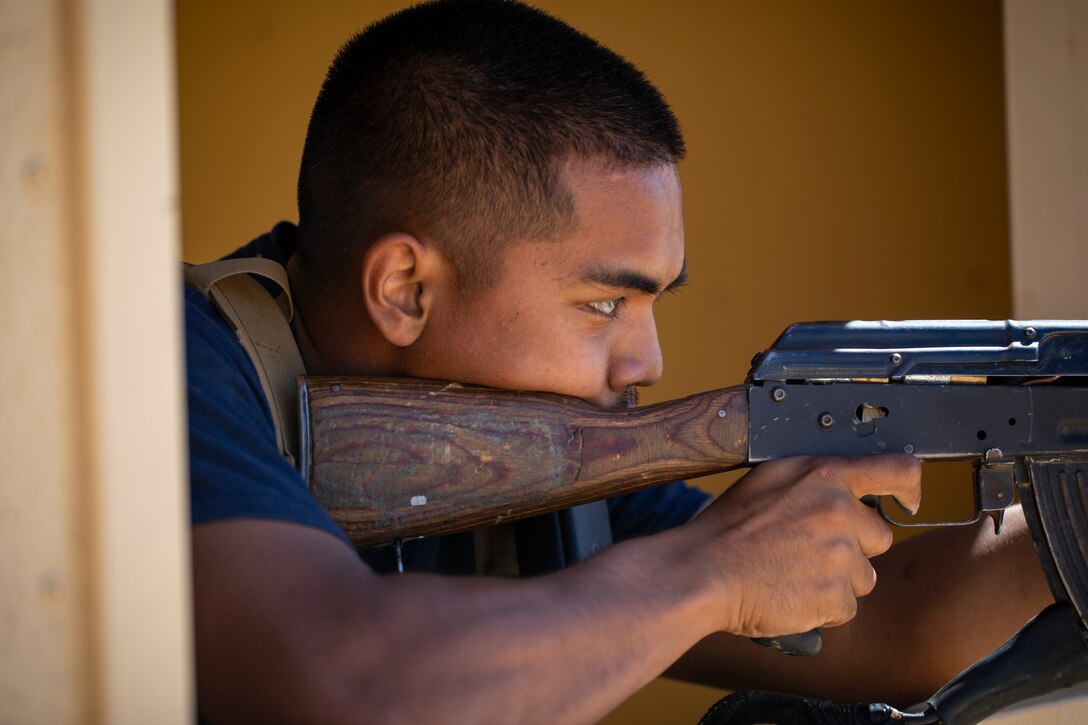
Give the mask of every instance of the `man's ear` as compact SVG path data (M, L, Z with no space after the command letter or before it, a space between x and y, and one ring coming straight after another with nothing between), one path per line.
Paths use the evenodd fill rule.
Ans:
M410 234L397 232L384 235L374 242L365 255L362 266L362 293L369 316L382 335L393 345L406 347L414 343L424 330L435 294L434 288L438 281L445 261L434 248Z

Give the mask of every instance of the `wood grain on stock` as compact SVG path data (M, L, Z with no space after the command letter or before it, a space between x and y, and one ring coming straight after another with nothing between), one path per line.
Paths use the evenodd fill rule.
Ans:
M304 473L315 496L358 547L367 547L401 537L452 533L551 511L672 481L744 466L747 453L747 399L743 385L702 393L687 398L628 410L603 410L576 399L550 394L513 392L434 381L379 378L308 378L303 382L304 418Z

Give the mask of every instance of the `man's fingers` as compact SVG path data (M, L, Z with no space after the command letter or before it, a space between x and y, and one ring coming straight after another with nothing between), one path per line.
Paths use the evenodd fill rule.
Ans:
M750 553L741 558L760 569L758 575L744 579L757 623L742 615L730 632L800 631L814 622L833 626L848 621L856 611L856 598L869 594L876 584L876 573L868 559L889 550L893 534L877 512L860 501L864 495L892 495L913 509L920 504L920 463L912 457L900 454L862 457L796 457L761 463L699 518L698 523L707 527L720 523L732 542L726 550L737 556L742 548ZM789 582L788 589L767 586L769 582Z
M829 613L825 618L822 626L829 627L835 627L840 626L848 622L856 616L858 605L857 598L858 594L851 595L844 590L842 597L835 607L834 611ZM850 586L854 586L853 581Z
M876 584L877 578L876 571L867 558L861 558L857 567L851 572L850 581L855 598L865 596L871 593Z
M821 459L819 464L822 475L826 478L840 480L857 499L867 495L893 495L902 506L913 512L917 511L921 502L921 462L912 456L899 453L873 456L841 457Z
M859 545L862 553L865 557L870 558L884 553L890 549L893 542L893 536L890 526L880 517L879 513L863 504L858 504L864 507L861 517L857 532Z

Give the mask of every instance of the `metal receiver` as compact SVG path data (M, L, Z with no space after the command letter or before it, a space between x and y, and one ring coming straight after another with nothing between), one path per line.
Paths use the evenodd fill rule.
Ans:
M790 326L769 349L756 357L747 379L750 409L749 460L753 463L796 455L816 455L832 450L848 456L902 451L926 460L974 460L976 516L966 521L914 524L882 514L893 524L904 526L956 525L976 522L981 515L989 515L999 531L1004 510L1016 499L1017 485L1029 481L1031 463L1088 451L1088 321L866 321L801 323Z

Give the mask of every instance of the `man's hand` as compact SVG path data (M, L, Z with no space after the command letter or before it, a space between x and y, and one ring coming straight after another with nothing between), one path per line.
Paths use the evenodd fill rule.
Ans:
M906 454L855 458L795 458L761 464L717 500L690 525L703 539L696 545L711 566L717 566L725 586L722 630L748 636L775 636L846 623L856 614L858 597L868 594L876 584L876 573L868 559L886 551L892 543L891 531L876 512L858 499L866 495L892 495L907 508L915 511L920 503L920 463Z
M924 700L960 671L996 647L1053 600L1020 507L1009 508L1001 534L996 536L988 519L971 526L942 527L908 539L874 561L881 580L873 593L860 601L857 617L844 626L823 630L823 648L817 657L785 657L771 650L753 646L748 638L719 634L707 638L670 670L670 676L727 689L772 690L843 702L886 702L903 708Z

